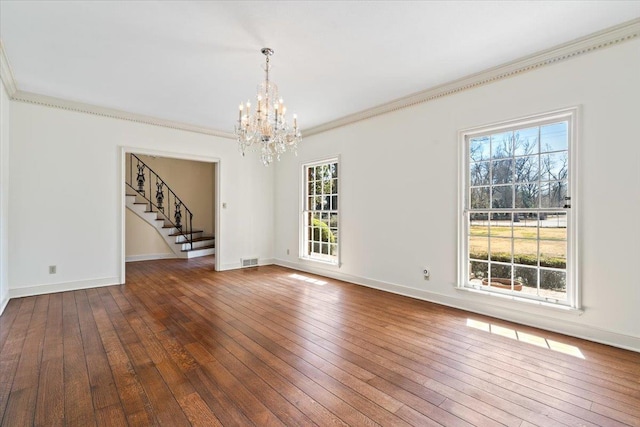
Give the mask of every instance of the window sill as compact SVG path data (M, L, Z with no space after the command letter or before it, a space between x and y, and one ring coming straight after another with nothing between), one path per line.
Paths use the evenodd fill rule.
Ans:
M548 302L519 297L514 295L504 294L478 289L461 286L456 286L456 289L460 291L473 293L473 294L496 298L507 301L513 301L519 304L524 304L528 305L556 311L559 311L580 316L584 313L583 309L560 304L556 304Z
M333 261L320 259L305 257L299 257L298 259L305 262L311 262L339 268L341 266L340 265L339 261Z

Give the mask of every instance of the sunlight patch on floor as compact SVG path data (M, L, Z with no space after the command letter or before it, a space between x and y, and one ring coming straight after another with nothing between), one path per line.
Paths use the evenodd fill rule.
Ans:
M294 274L289 275L289 277L302 281L322 286L328 283L325 281L306 276L294 273Z
M523 332L510 328L467 318L467 326L470 327L497 335L545 348L575 357L585 359L584 356L578 347L571 345L551 340L538 335Z

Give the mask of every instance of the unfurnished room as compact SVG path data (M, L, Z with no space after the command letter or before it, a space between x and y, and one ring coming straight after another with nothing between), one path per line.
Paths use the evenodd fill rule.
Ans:
M604 426L640 426L640 147L635 126L640 120L640 1L88 1L0 1L0 426L19 426Z

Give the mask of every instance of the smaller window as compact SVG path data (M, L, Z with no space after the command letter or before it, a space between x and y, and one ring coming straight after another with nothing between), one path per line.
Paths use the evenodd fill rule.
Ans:
M331 159L325 161L309 164L303 166L303 205L301 235L301 257L306 259L338 264L339 244L339 201L338 184L339 180L337 159Z

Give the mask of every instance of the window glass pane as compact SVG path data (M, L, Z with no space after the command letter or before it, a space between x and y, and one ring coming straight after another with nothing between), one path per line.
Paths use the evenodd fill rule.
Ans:
M313 199L313 203L311 209L316 210L320 210L322 206L322 197L320 196L316 196L311 199Z
M538 218L538 213L534 212L519 212L517 215L517 220L514 219L514 223L518 222L514 226L514 237L515 235L515 226L524 227L528 227L531 232L531 236L526 237L533 237L537 236ZM521 236L515 236L518 237L523 237Z
M513 173L513 162L512 158L507 160L500 160L491 162L492 184L503 184L512 183L514 178Z
M513 186L509 185L504 186L496 186L492 187L492 208L496 209L505 208L513 208Z
M489 137L483 136L484 137L473 138L470 140L469 147L470 159L473 161L477 161L488 160L490 157L490 141Z
M502 133L491 135L491 158L495 159L502 158L511 157L513 154L513 148L512 144L513 140L513 132L506 132Z
M508 238L503 238L490 236L490 260L495 261L509 263L512 261L512 252L511 250L512 240Z
M537 182L539 178L539 156L529 156L525 157L519 157L515 159L515 182Z
M331 210L338 210L338 196L332 196L331 199Z
M331 213L330 216L330 220L329 225L334 228L338 227L338 214L334 213Z
M514 156L520 156L533 154L537 154L539 150L538 137L538 132L540 128L536 127L524 129L514 131Z
M501 288L505 285L509 290L511 287L511 274L512 266L507 264L490 263L490 271L491 285L496 287Z
M567 240L567 217L566 212L540 212L540 239L551 240Z
M489 243L487 236L477 236L473 234L469 236L469 252L468 254L470 259L483 260L488 260Z
M311 181L315 179L314 176L315 178L314 168L312 167L308 167L307 170L307 177L308 181Z
M333 163L331 166L332 176L334 178L338 178L338 165L337 163Z
M538 272L537 268L526 267L518 265L514 265L514 276L515 280L523 285L523 292L534 295L538 295L537 286L538 288Z
M515 208L539 208L539 187L537 183L527 183L525 184L520 184L515 186Z
M541 146L541 152L559 151L568 149L568 124L567 121L541 126L540 130Z
M491 214L490 228L489 231L491 236L498 237L505 237L512 238L512 214L508 212L495 212Z
M542 155L540 161L540 175L542 181L557 180L563 180L567 178L568 168L568 153L566 152L561 152Z
M541 296L554 297L560 299L566 298L566 273L563 271L540 269L540 288L550 292L541 292Z
M337 244L331 244L330 247L330 255L335 256L337 256Z
M472 186L487 185L489 184L489 174L490 162L479 162L475 163L470 163L470 182Z
M497 237L503 237L512 238L512 225L511 221L512 215L511 213L499 212L493 212L490 216L491 220L490 223L489 232L490 236Z
M471 283L478 285L482 284L481 282L483 279L488 277L488 263L479 261L471 261L469 264L469 269L470 279Z
M484 213L470 213L470 222L469 227L470 231L470 235L487 236L489 235L489 231L488 227L489 223L488 218L488 214Z
M551 182L546 182L541 184L540 197L541 208L562 208L566 204L567 190L567 181L553 181Z
M490 192L489 187L480 187L478 188L472 188L470 191L470 209L488 209L490 206Z
M535 266L538 266L538 241L529 239L520 239L516 238L513 240L514 248L514 256L513 261L515 264Z

